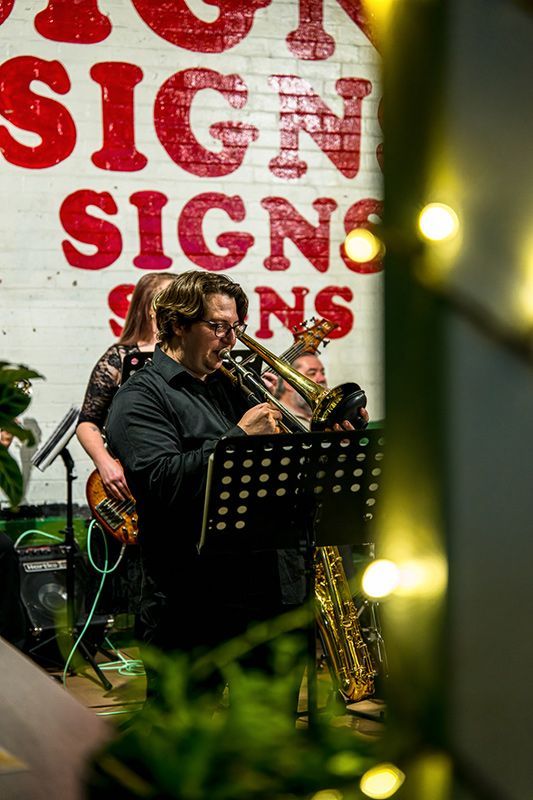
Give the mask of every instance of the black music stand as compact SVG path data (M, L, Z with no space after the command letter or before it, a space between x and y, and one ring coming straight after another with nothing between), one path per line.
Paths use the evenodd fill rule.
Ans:
M282 434L273 436L245 436L219 440L209 462L202 533L199 547L210 552L226 552L238 549L261 550L297 548L305 555L308 599L314 598L314 548L318 546L365 543L368 539L369 527L374 517L376 494L379 487L383 455L383 433L379 428L362 432ZM317 711L316 688L315 625L311 623L309 633L308 691L308 711L310 724ZM271 519L283 520L283 525L272 525Z

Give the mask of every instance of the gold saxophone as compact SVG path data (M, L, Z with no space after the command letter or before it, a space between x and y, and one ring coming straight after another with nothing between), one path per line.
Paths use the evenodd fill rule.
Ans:
M315 553L315 595L317 603L317 622L324 648L331 663L331 673L339 691L345 699L355 702L373 694L375 670L368 648L363 639L357 612L343 566L341 554L336 546L317 547ZM358 408L366 404L366 396L357 384L345 384L333 389L326 389L301 374L286 362L279 358L246 334L238 334L238 338L253 351L259 354L266 363L304 397L313 410L311 425L312 429L322 430L337 421L348 419L357 427L362 427L362 421L358 414ZM270 399L278 408L280 404L264 387L263 399ZM232 365L240 371L238 365L231 361Z
M346 576L340 553L337 547L331 546L315 548L315 585L316 617L322 643L331 664L331 672L338 689L345 700L356 702L374 694L374 678L377 674L368 648L363 639L357 611Z

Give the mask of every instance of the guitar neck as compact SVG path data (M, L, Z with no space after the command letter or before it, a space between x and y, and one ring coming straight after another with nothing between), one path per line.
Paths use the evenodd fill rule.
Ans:
M301 340L296 342L279 356L280 360L284 361L288 363L292 363L295 359L305 351L309 352L309 348L307 344ZM268 365L262 369L261 374L262 375L271 370L272 368Z

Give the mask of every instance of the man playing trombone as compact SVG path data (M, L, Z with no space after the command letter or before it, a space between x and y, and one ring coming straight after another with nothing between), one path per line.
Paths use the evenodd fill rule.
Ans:
M158 589L149 641L163 650L204 651L244 631L254 621L269 619L301 603L305 595L305 583L300 556L294 551L238 552L212 556L198 553L208 459L221 437L276 434L283 412L267 399L251 407L238 382L232 382L220 370L224 356L244 333L248 301L241 287L223 274L191 271L180 274L153 299L159 338L152 363L135 374L115 395L106 427L110 449L123 465L128 484L137 502L139 537L144 568ZM354 429L350 422L333 422L336 430Z

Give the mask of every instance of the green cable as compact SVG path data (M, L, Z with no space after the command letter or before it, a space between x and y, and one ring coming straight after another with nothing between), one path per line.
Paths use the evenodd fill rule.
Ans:
M103 533L104 546L105 550L104 565L104 569L97 568L90 554L90 538L93 527L96 523L92 520L89 527L87 542L87 550L90 563L102 575L99 587L86 621L67 658L63 672L62 679L63 686L66 688L67 671L71 661L78 646L91 622L107 576L111 570L107 571L108 553L107 542ZM122 550L118 560L115 569L122 557ZM100 531L102 529L98 526Z
M63 538L52 534L47 533L43 531L35 529L30 529L20 534L20 535L16 540L13 547L17 548L22 540L27 536L32 534L36 534L46 538L52 539L56 541L63 541Z
M92 520L89 526L87 538L87 553L89 561L94 570L102 575L99 587L83 628L73 646L66 661L62 678L63 685L66 687L66 681L68 668L76 650L91 622L105 582L107 575L113 572L118 566L122 558L125 551L125 544L123 544L118 558L115 564L112 568L108 569L108 553L107 542L104 531L98 524L96 520ZM92 556L91 549L91 542L92 532L95 525L102 534L105 552L103 569L97 566Z
M63 685L66 686L66 672L74 653L86 631L92 619L107 576L116 570L122 560L126 547L124 543L114 567L108 568L108 551L105 533L96 520L92 520L89 526L86 546L88 559L93 569L102 576L98 590L86 622L68 657L63 673ZM140 659L125 659L106 637L106 641L111 648L120 658L120 662L105 662L97 666L103 671L117 670L120 675L144 675L144 667ZM95 563L91 550L92 534L95 525L101 533L104 543L105 552L103 569Z
M86 548L89 561L95 571L105 576L115 571L119 565L123 557L126 547L127 546L123 543L117 560L113 568L107 569L107 562L108 554L107 541L103 530L96 520L93 519L90 524L88 530ZM91 544L92 530L96 526L101 533L104 542L105 550L104 568L102 569L94 562L91 551Z
M122 654L112 643L108 637L105 637L105 641L109 647L118 657L119 661L103 663L103 665L99 665L101 669L108 670L117 670L118 674L128 676L130 675L141 676L145 674L144 666L142 660L140 659L125 658Z
M137 714L142 709L130 709L102 712L96 712L96 716L111 716L125 714ZM142 708L142 703L140 707Z
M89 526L86 547L88 559L93 569L102 575L101 582L84 626L70 652L64 667L62 679L63 685L66 686L67 670L78 646L91 622L107 576L117 569L123 557L127 545L123 544L118 558L114 566L108 569L108 554L107 541L103 530L96 520L92 520ZM106 642L119 658L119 661L99 664L99 668L104 671L117 670L120 675L144 675L144 669L143 662L139 659L126 659L112 644L106 636ZM91 538L93 529L96 524L103 537L105 551L104 568L99 567L94 561L91 550ZM38 529L29 529L20 534L14 543L14 547L18 548L21 542L29 535L36 535L59 542L64 542L63 538ZM110 712L114 713L128 713L126 712Z

